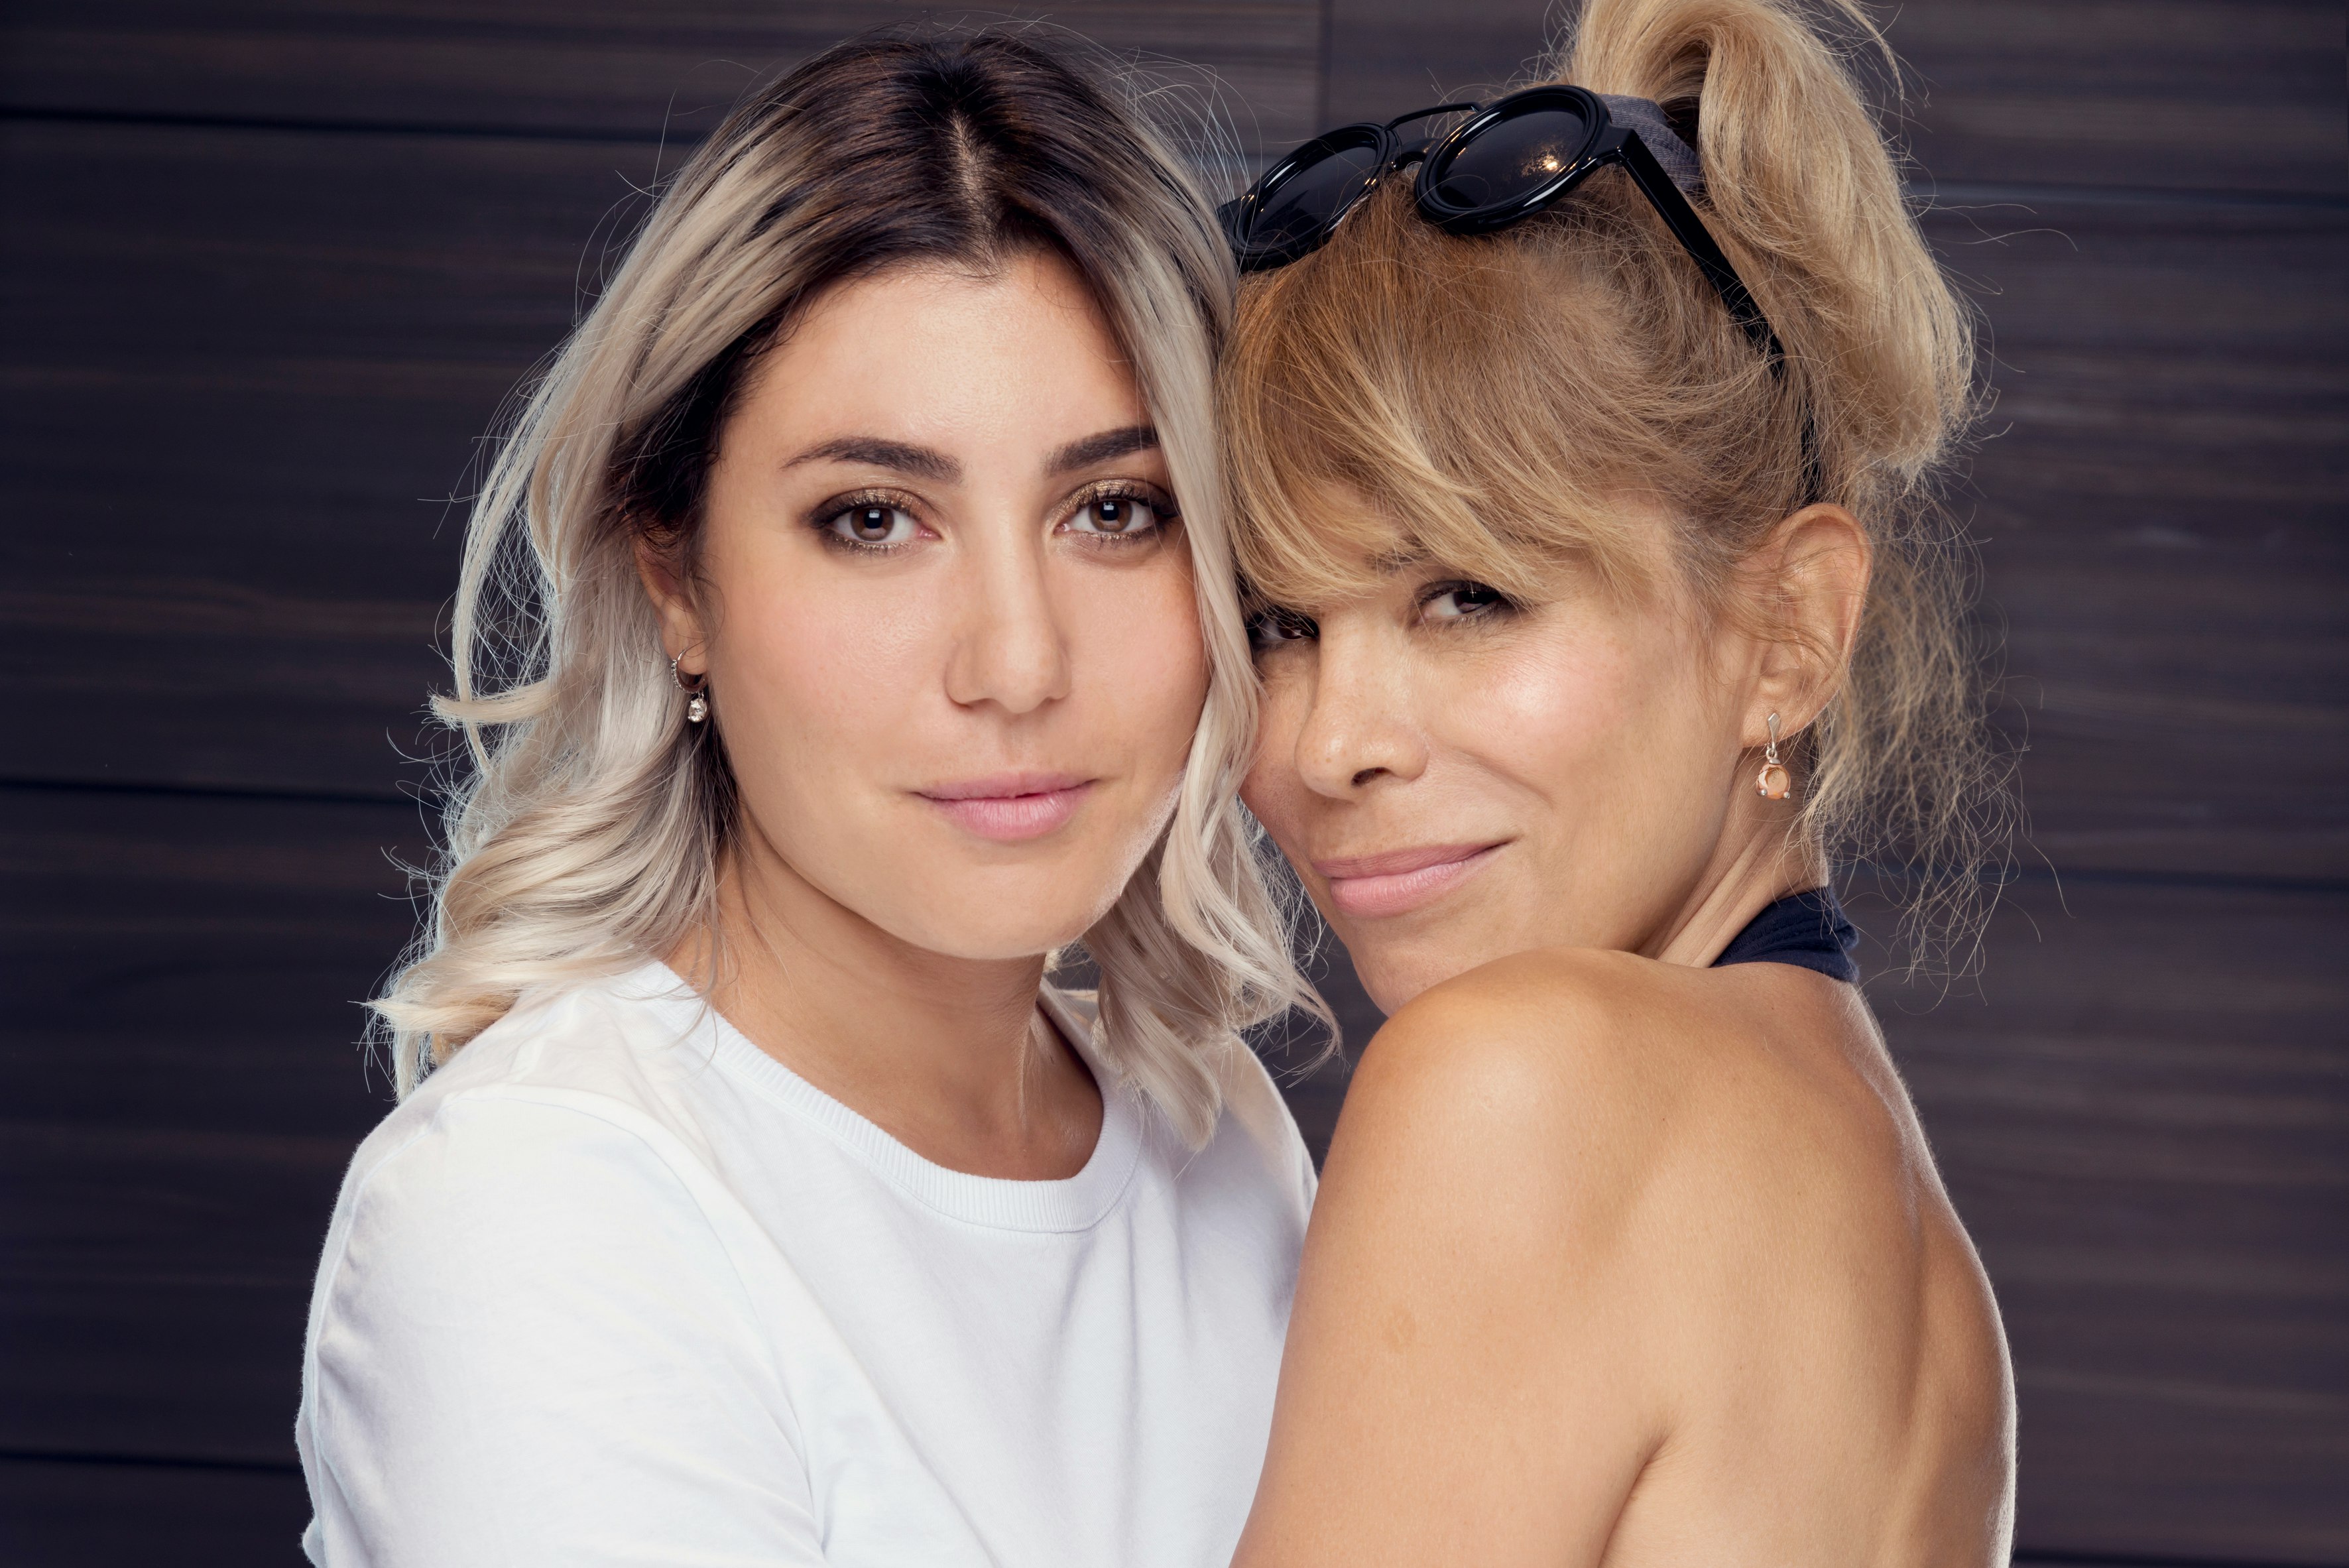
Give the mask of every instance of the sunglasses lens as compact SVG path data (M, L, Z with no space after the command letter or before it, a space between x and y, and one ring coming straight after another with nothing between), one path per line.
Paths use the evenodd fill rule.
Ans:
M1354 144L1333 147L1323 157L1290 174L1258 209L1246 239L1251 249L1275 252L1308 242L1352 201L1379 167L1380 150L1376 144Z
M1590 139L1590 123L1570 108L1553 106L1526 112L1489 125L1466 143L1443 170L1433 192L1444 204L1460 211L1493 207L1522 200L1553 181L1580 160Z

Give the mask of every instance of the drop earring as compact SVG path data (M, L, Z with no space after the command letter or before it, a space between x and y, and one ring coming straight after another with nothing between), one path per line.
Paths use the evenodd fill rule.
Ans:
M669 659L669 670L674 685L688 695L689 700L686 708L686 717L688 723L697 725L705 721L710 708L707 697L707 676L701 677L701 685L698 686L686 686L678 670L681 654Z
M1792 779L1779 758L1779 716L1774 712L1766 717L1769 734L1764 766L1756 776L1755 786L1757 794L1765 799L1782 800L1787 798Z

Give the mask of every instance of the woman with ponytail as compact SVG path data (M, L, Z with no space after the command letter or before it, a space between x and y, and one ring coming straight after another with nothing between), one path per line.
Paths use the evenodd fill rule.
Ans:
M2004 1564L2013 1473L2012 1382L1995 1304L1863 996L1831 875L1859 861L1896 869L1912 965L1967 952L2010 814L1964 616L1965 542L1934 503L1936 479L1972 413L1967 315L1925 246L1838 43L1788 0L1589 0L1549 82L1483 107L1448 106L1309 143L1225 213L1246 279L1220 388L1263 696L1259 747L1243 791L1392 1017L1363 1054L1325 1166L1282 1369L1269 1457L1237 1562L1253 1568L1340 1564ZM1875 45L1855 5L1825 18Z

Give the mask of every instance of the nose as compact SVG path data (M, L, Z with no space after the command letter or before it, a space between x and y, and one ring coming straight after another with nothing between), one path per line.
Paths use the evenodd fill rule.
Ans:
M963 613L947 669L947 695L960 707L992 704L1014 715L1030 713L1070 694L1071 665L1065 632L1051 599L1041 543L1019 539L1020 529L1010 527L970 531L961 566L964 576Z
M1322 622L1307 710L1295 744L1295 764L1303 782L1317 793L1331 799L1354 799L1380 779L1406 780L1417 778L1427 762L1426 744L1413 716L1406 651L1396 645L1390 628L1375 624L1351 625L1348 619Z

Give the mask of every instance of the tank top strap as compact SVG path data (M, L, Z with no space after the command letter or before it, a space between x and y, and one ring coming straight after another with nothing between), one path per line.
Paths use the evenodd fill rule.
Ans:
M1859 937L1830 888L1821 887L1788 895L1769 904L1742 929L1715 961L1714 967L1744 963L1781 963L1806 968L1843 983L1856 983L1860 975L1853 954Z

